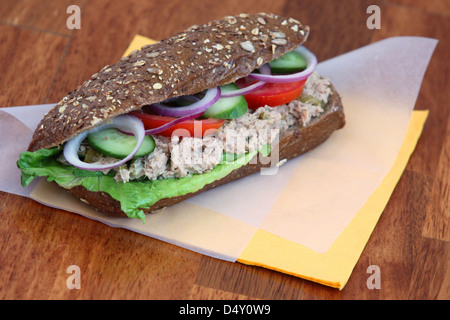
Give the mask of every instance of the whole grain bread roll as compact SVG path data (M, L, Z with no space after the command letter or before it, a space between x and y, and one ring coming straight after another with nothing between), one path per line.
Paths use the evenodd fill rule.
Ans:
M113 65L107 66L66 96L52 109L43 118L34 133L28 149L30 151L58 146L78 134L101 124L106 120L156 102L160 102L173 97L198 93L215 86L227 84L247 75L263 64L271 61L296 48L305 41L309 33L309 27L294 19L271 14L243 14L212 21L204 25L192 27L167 39L132 52Z
M42 119L33 135L28 150L33 151L59 146L80 133L95 127L112 118L173 97L195 94L210 88L227 84L246 76L259 67L299 47L308 37L309 27L292 18L283 17L273 14L259 13L225 17L200 26L194 26L167 39L132 52L113 65L107 66L66 96L52 109ZM346 125L341 98L333 86L326 111L305 126L295 126L283 134L277 147L280 160L289 160L314 148L323 142L336 130ZM233 171L225 177L207 185L197 191L181 196L162 199L143 211L149 213L182 201L199 193L259 171L267 162L258 160ZM81 186L77 186L67 190L101 212L111 216L127 217L121 209L120 202L103 192L92 192Z

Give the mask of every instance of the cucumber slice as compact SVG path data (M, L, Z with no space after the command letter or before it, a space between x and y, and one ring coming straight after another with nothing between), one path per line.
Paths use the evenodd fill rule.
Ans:
M274 60L269 63L272 73L277 74L287 74L292 73L299 72L307 68L307 63L305 59L298 53L293 51L283 55L277 59Z
M243 96L235 96L237 97L224 98L220 98L216 103L206 110L202 117L206 118L229 119L239 118L247 112L248 108L248 104ZM221 87L221 92L226 92L239 89L236 85L232 83Z
M87 136L89 144L96 150L104 155L120 159L124 158L131 153L136 145L136 138L133 136L125 134L114 128L109 128L92 133ZM144 156L152 152L155 147L155 142L152 136L147 135L138 151L133 158Z

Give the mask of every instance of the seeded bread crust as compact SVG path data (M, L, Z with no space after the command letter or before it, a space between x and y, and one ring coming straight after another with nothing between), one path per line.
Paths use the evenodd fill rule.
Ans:
M28 147L29 151L58 146L75 136L121 114L142 108L142 106L162 101L177 96L194 94L213 87L227 84L247 75L260 66L296 48L306 40L310 29L294 19L271 14L260 13L226 17L201 26L193 26L183 32L152 45L145 46L114 64L105 67L65 97L52 109L44 117L39 124Z
M273 146L272 151L277 150L279 153L278 159L282 161L294 158L313 149L327 140L332 133L345 125L345 119L343 107L341 99L335 88L331 85L332 93L326 111L316 118L311 121L307 126L301 127L297 126L283 134L278 146ZM147 214L155 212L178 203L205 191L260 171L261 168L269 166L271 162L258 157L258 161L250 161L250 163L238 169L233 171L225 177L210 184L205 185L203 188L195 192L176 197L161 199L147 209L142 210ZM121 210L120 202L112 198L109 194L102 192L92 192L81 186L77 186L67 190L76 197L87 203L101 213L108 216L119 217L127 217L125 213Z

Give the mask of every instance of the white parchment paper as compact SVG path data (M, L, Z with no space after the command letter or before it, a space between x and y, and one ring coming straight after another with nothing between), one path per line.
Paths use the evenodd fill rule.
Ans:
M151 217L147 223L107 218L84 205L74 205L70 197L63 201L54 194L57 190L47 191L36 190L42 183L23 190L20 186L20 172L16 169L15 162L19 153L26 149L32 132L50 105L4 108L0 109L0 143L2 151L0 157L0 190L25 196L30 196L40 202L80 214L115 227L121 227L166 241L204 254L232 261L237 259L257 228L260 228L321 253L327 251L381 182L391 168L404 138L411 114L427 67L437 42L433 39L417 37L396 37L377 42L319 64L317 72L330 78L342 97L347 122L344 128L336 132L322 145L310 152L286 163L273 175L256 174L203 193L173 208L169 208ZM12 117L18 120L14 127L21 126L20 137L5 122L12 123ZM179 222L183 216L182 229Z
M320 253L326 252L381 182L393 165L406 132L411 114L427 67L437 42L433 39L414 37L397 37L383 40L319 64L318 72L330 78L342 97L347 122L344 128L336 132L322 145L308 153L290 161L273 176L254 175L224 186L219 190L213 190L187 201L210 208L214 208L223 213L305 246Z

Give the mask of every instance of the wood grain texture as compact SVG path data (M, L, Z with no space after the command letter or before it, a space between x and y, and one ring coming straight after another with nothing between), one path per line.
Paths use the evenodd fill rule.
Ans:
M427 208L427 214L423 229L422 236L446 241L450 241L450 177L450 117L447 117L446 131L443 131L444 139L443 144L437 165L433 188ZM442 198L445 201L441 201Z
M10 25L0 24L0 43L2 43L2 49L0 52L0 58L4 63L0 64L0 85L2 89L0 96L0 107L16 106L45 103L44 102L52 84L53 79L57 71L63 55L65 47L69 40L68 38L27 28L21 28Z
M311 26L311 35L307 45L323 60L384 38L401 35L413 35L437 38L439 42L428 69L416 105L416 109L430 109L430 115L416 149L345 288L341 291L291 276L261 268L218 260L122 229L111 228L97 222L63 211L47 207L16 195L0 192L0 299L231 299L235 300L272 299L298 300L321 299L433 299L448 300L450 296L449 198L450 110L448 106L450 63L450 43L447 33L450 28L450 2L446 0L425 1L417 0L348 0L340 1L318 0L310 1L234 0L217 2L212 0L168 1L126 0L68 1L2 0L0 4L0 60L9 62L0 65L1 79L0 107L56 102L103 66L116 62L135 34L161 39L192 25L240 12L271 12L292 16ZM67 4L79 4L82 9L82 29L69 31L65 25ZM366 25L366 7L376 3L381 9L381 30L367 30ZM78 265L82 273L82 289L70 291L66 285L69 265ZM381 270L381 290L369 290L366 285L369 265L378 265Z
M46 33L52 33L63 36L70 36L72 31L68 29L66 25L67 15L61 13L66 13L68 6L72 5L76 5L82 8L86 0L61 0L57 1L51 0L17 0L15 1L4 1L0 2L0 21L3 23L8 24L22 28L32 29Z

